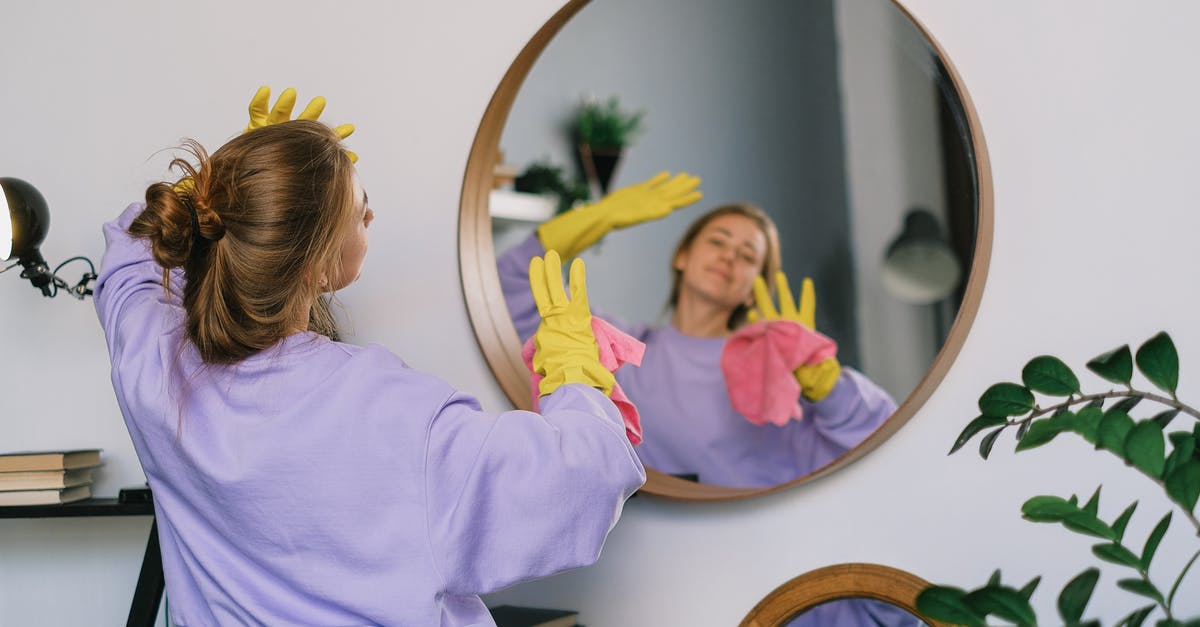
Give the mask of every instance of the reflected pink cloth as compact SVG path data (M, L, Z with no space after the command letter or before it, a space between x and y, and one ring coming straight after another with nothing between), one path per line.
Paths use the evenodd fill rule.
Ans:
M645 350L645 344L620 330L600 318L592 316L592 327L599 351L599 360L602 366L612 372L625 363L629 363L635 366L640 366ZM642 431L639 414L635 405L625 394L618 383L614 383L610 398L616 406L623 417L627 437L634 446L642 442ZM539 384L543 376L533 371L532 360L535 350L532 336L524 345L522 351L522 359L531 373L531 386L534 412L539 409Z
M793 418L798 421L803 418L803 410L799 402L800 386L793 373L800 365L813 365L836 355L837 345L833 340L796 322L782 320L758 321L742 328L728 338L722 350L721 364L728 393L734 409L752 423L759 425L768 423L781 426Z

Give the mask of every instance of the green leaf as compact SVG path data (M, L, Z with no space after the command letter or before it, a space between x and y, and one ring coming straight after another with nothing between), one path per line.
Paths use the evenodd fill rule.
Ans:
M1160 543L1170 524L1172 513L1168 512L1159 522L1148 538L1144 546L1140 561L1140 569L1145 572L1149 569L1151 562Z
M1106 412L1100 422L1097 432L1097 443L1099 447L1115 453L1124 459L1125 457L1124 446L1125 440L1134 426L1134 421L1129 415L1122 412Z
M1019 423L1015 436L1018 442L1024 438L1030 427L1033 421L1031 420L1027 420Z
M1171 410L1166 410L1157 414L1151 419L1162 426L1164 430L1167 428L1170 423L1181 411L1180 409L1169 409Z
M1156 605L1148 605L1135 611L1123 618L1117 623L1116 627L1140 627L1148 616L1159 606Z
M1129 385L1132 377L1132 358L1129 346L1125 345L1097 357L1087 363L1087 368L1108 381Z
M1029 601L1041 581L1041 576L1037 576L1019 590L1019 594L1027 601Z
M992 587L1001 586L1001 573L1000 569L996 569L990 576L986 586Z
M966 591L957 588L945 586L932 586L923 590L916 599L916 607L921 614L933 619L956 625L965 625L969 627L986 627L985 616L979 614L965 603Z
M1200 498L1200 461L1192 459L1174 469L1165 479L1165 486L1168 496L1175 502L1183 506L1186 511L1191 512Z
M1084 409L1098 408L1102 408L1105 400L1104 398L1096 398L1091 401L1086 405L1085 405Z
M1131 396L1123 399L1111 406L1108 411L1121 411L1127 413L1139 404L1142 399L1136 396Z
M1060 522L1079 511L1077 507L1068 501L1056 496L1043 495L1030 498L1022 505L1022 514L1024 518L1033 522Z
M1116 534L1116 540L1122 539L1127 525L1137 507L1138 503L1135 501L1123 511L1121 515L1114 521L1111 527Z
M1019 452L1035 448L1049 442L1062 432L1071 430L1073 421L1065 420L1061 417L1031 421L1028 430L1018 442L1015 450Z
M997 438L1004 429L1004 427L1000 427L983 437L980 442L979 450L981 457L985 460L988 458Z
M1036 616L1028 601L1023 598L1018 591L1009 588L988 586L972 592L968 593L964 599L969 606L977 612L986 615L993 615L1020 625L1036 625Z
M1086 408L1075 414L1072 423L1073 430L1094 446L1098 440L1098 436L1099 426L1104 415L1103 409L1098 408Z
M1168 456L1164 470L1164 477L1171 474L1175 469L1184 464L1193 457L1196 450L1196 439L1190 433L1179 431L1167 435L1173 446L1172 453Z
M1140 470L1155 478L1161 478L1165 465L1165 448L1164 435L1161 427L1150 419L1136 425L1126 437L1124 445L1124 457Z
M1003 417L1015 416L1030 412L1034 409L1035 401L1033 394L1023 386L1007 382L995 384L988 388L980 398L978 404L982 414L986 416Z
M1154 385L1174 395L1178 382L1179 359L1176 349L1168 333L1160 332L1145 343L1138 350L1136 356L1136 362L1139 369Z
M1122 545L1116 542L1108 544L1097 544L1092 546L1092 553L1102 560L1117 564L1134 568L1138 568L1140 564L1138 557Z
M1163 605L1164 600L1161 594L1154 585L1145 580L1137 578L1120 579L1117 583L1118 587L1128 591L1151 599Z
M1092 595L1100 574L1099 569L1093 567L1082 572L1066 584L1059 596L1057 602L1058 611L1064 622L1068 624L1079 622Z
M960 434L948 454L952 454L958 450L980 431L987 428L1005 424L1006 420L1005 418L989 416L979 416L972 420L964 429Z
M1080 385L1077 378L1068 366L1056 357L1046 355L1037 357L1027 363L1022 372L1022 380L1026 387L1034 391L1053 396L1067 396L1080 392Z
M1100 492L1101 492L1101 487L1099 485L1083 508L1083 511L1092 516L1096 516L1098 512Z

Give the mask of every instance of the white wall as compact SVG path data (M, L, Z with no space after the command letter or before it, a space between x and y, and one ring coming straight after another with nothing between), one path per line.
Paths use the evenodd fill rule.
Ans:
M639 497L632 500L597 566L505 591L495 600L575 607L589 626L733 625L772 587L805 570L837 562L868 561L904 568L930 580L976 586L998 565L1015 582L1046 575L1036 601L1051 624L1057 587L1092 561L1086 543L1058 529L1020 521L1018 507L1031 494L1089 493L1099 481L1106 485L1102 512L1111 517L1135 497L1143 501L1128 535L1141 538L1167 508L1151 486L1087 447L1060 445L1014 457L1003 443L986 464L968 453L944 456L987 383L1016 377L1029 356L1053 352L1076 366L1110 347L1168 329L1183 352L1183 398L1200 398L1200 384L1189 365L1200 353L1191 276L1200 256L1194 244L1198 134L1194 108L1200 89L1188 79L1200 48L1192 32L1200 6L1182 2L905 1L947 49L974 99L988 140L996 192L995 244L989 281L973 331L939 390L898 435L859 463L808 486L748 502L700 506ZM512 57L557 6L557 2L432 4L218 3L194 16L182 6L127 1L95 6L85 3L7 6L0 54L1 173L34 181L51 200L54 220L44 254L53 262L75 254L101 255L99 227L162 171L158 150L187 134L214 145L242 127L244 102L262 81L330 97L326 120L358 124L352 144L378 215L367 274L343 299L354 316L359 341L381 341L417 367L438 373L499 411L507 406L482 361L463 308L456 265L456 208L467 152L484 107ZM103 343L88 303L44 299L12 274L0 275L0 449L100 445L109 459L98 490L106 495L142 479L109 388ZM145 520L0 521L0 625L119 623L124 617L140 557ZM1107 568L1092 613L1111 623L1141 602L1111 585L1123 572ZM1195 573L1181 592L1184 613L1200 613ZM1191 553L1159 551L1163 576ZM1189 541L1178 516L1165 548Z

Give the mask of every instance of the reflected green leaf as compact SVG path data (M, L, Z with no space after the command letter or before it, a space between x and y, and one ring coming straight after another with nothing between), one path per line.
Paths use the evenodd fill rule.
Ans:
M1120 620L1115 627L1141 627L1145 620L1157 607L1157 605L1148 605L1133 612Z
M1033 394L1023 386L1011 383L1004 382L993 385L986 390L977 402L983 416L1004 417L1021 415L1034 410L1035 400Z
M1099 569L1093 567L1082 572L1066 584L1059 596L1057 602L1058 612L1066 624L1077 623L1081 620L1084 611L1093 593L1100 574Z
M1068 501L1056 496L1040 495L1027 500L1022 507L1022 515L1028 520L1035 522L1060 522L1079 511L1078 507Z
M1178 382L1179 361L1176 349L1168 333L1160 332L1145 343L1137 350L1136 361L1138 368L1146 378L1159 388L1174 395Z
M1019 594L1027 601L1029 601L1040 583L1042 576L1037 576L1019 590Z
M1053 396L1067 396L1081 392L1078 379L1067 365L1056 357L1046 355L1037 357L1026 364L1022 371L1022 380L1026 387L1034 391Z
M1159 424L1165 430L1173 419L1182 411L1178 409L1171 409L1160 412L1153 417L1152 420Z
M1101 488L1099 485L1083 508L1084 512L1092 516L1096 516L1098 512Z
M1108 381L1128 385L1131 381L1133 369L1132 362L1132 356L1128 345L1124 345L1097 357L1087 363L1087 368Z
M999 435L1005 429L1002 427L991 432L981 439L979 450L981 457L986 460L990 454Z

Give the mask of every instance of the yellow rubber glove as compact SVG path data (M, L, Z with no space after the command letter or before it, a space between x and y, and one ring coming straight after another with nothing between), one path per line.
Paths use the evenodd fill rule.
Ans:
M254 95L249 105L249 122L244 132L290 120L297 96L294 88L287 88L280 94L273 107L269 107L270 99L270 88L262 85ZM325 97L317 96L311 100L305 108L295 119L299 119L316 121L326 106ZM355 131L353 124L344 124L333 128L334 132L343 140ZM353 163L357 162L357 155L350 151L345 151Z
M675 210L693 203L703 197L698 189L700 178L682 172L672 176L667 172L662 172L647 181L616 190L594 203L573 209L551 219L538 228L538 236L546 250L555 250L564 258L571 258L594 244L611 230L665 217Z
M544 377L539 384L540 395L547 395L565 383L582 383L602 390L606 395L611 393L615 381L612 373L601 365L587 297L585 268L582 259L575 259L570 268L569 282L570 294L569 300L563 287L560 256L551 249L544 257L533 257L529 269L530 286L542 321L534 335L535 352L532 361L534 371Z
M781 319L796 322L811 330L815 330L815 291L812 280L807 277L803 280L799 302L795 304L785 274L781 271L775 274L776 285L779 292L780 308L776 310L765 281L760 276L756 277L753 287L757 311L751 310L748 314L748 318L752 323L760 319L773 320ZM801 366L794 371L794 375L801 387L802 393L808 400L819 401L826 397L836 384L840 374L840 364L834 356L811 366Z

